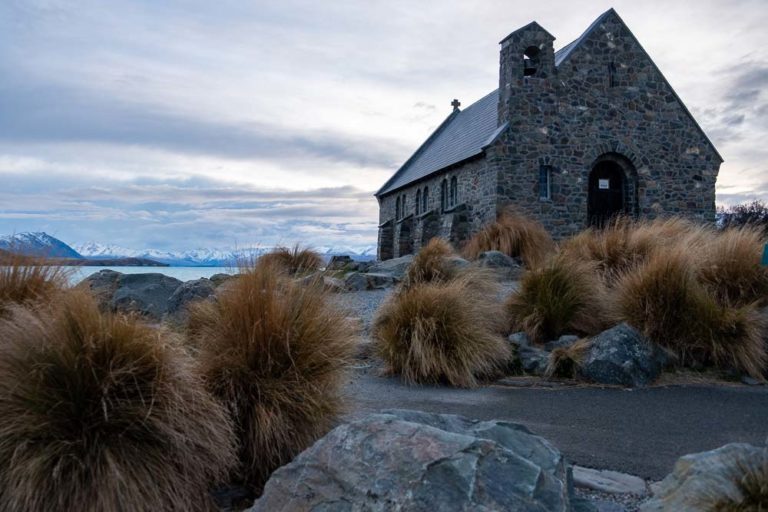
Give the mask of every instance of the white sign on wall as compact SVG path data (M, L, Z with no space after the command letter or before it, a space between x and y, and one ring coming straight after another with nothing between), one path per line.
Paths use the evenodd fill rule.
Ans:
M599 179L599 189L604 190L610 189L610 183L609 179Z

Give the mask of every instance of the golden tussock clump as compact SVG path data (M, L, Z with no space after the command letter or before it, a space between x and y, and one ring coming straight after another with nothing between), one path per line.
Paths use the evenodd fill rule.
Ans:
M483 252L494 250L500 251L511 257L519 257L528 268L533 268L544 261L555 249L555 245L550 235L541 223L514 212L510 209L506 209L501 213L496 221L482 227L463 247L462 253L467 259L474 260Z
M682 248L655 252L649 260L633 272L627 274L617 283L616 296L622 318L639 330L652 341L676 354L681 365L714 365L718 367L742 370L757 379L762 380L768 357L764 340L765 322L754 305L731 307L719 304L707 291L706 287L697 280L697 269L694 255Z
M403 288L409 288L422 283L448 281L457 277L460 272L459 268L451 262L450 258L457 255L452 246L446 241L437 237L430 240L427 245L420 249L409 266L402 285Z
M488 283L479 286L478 282L487 279L487 274L465 271L453 280L423 283L395 294L380 308L373 325L372 334L377 352L387 365L390 372L399 375L406 383L445 383L460 387L475 387L479 381L496 375L506 367L511 357L510 344L501 336L503 311L488 290L493 287Z
M589 350L592 343L590 338L582 338L569 346L556 348L550 354L544 374L545 378L575 378L584 358Z
M195 326L190 332L192 346L198 347L198 360L208 388L231 412L240 440L240 472L245 482L259 489L275 469L286 463L331 429L342 409L340 390L345 369L350 361L356 340L355 332L344 312L336 307L328 293L320 286L302 286L284 277L262 261L253 268L247 269L220 294L216 302L200 302L190 309L190 322Z
M24 305L28 306L48 302L65 288L67 283L67 272L60 266L46 265L36 259L17 255L4 250L0 256L0 318L12 305Z
M130 317L101 314L89 294L79 291L62 294L55 307L11 308L8 317L0 322L0 509L33 511L74 510L93 512L108 510L213 510L207 488L226 479L235 459L235 438L231 423L224 409L206 391L189 358L180 349L163 341L162 332L144 325Z
M310 273L319 270L322 266L324 262L319 253L308 248L302 248L297 244L291 248L283 247L279 247L259 258L259 262L270 265L275 269L279 269L289 274L294 275L302 273Z
M596 334L609 327L614 317L612 305L608 299L606 291L600 280L595 278L595 266L588 262L572 261L562 257L555 257L540 268L527 272L522 278L519 289L510 296L506 303L506 308L509 315L512 331L523 331L537 344L558 338L561 334Z

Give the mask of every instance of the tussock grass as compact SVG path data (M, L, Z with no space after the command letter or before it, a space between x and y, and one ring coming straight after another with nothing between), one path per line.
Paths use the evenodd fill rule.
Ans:
M501 335L503 312L494 300L495 294L488 295L488 286L478 286L478 280L488 279L486 274L468 271L453 280L424 283L393 295L380 309L373 323L372 334L377 352L387 365L389 372L400 375L406 383L445 383L460 387L475 387L481 379L498 374L509 362L511 355L509 344Z
M253 268L247 269L222 292L215 303L198 303L190 310L192 345L199 347L198 360L209 390L224 403L234 418L241 445L239 473L247 484L260 488L276 468L288 462L331 428L342 408L340 389L345 368L351 358L356 340L354 331L343 311L335 307L329 294L320 286L302 286L284 277L263 261Z
M680 247L654 253L646 263L633 272L625 274L617 285L617 301L623 318L657 344L676 354L681 365L714 365L720 367L739 369L758 379L763 379L763 372L768 358L763 337L766 323L753 304L738 308L721 305L708 293L704 285L697 280L697 269L694 256L687 250Z
M547 378L572 378L576 377L577 372L591 346L591 339L587 338L582 338L569 346L556 348L550 354L548 362L543 375Z
M462 250L463 255L468 259L473 260L477 259L480 253L493 250L501 251L511 257L520 257L527 268L534 268L545 260L556 249L551 237L544 227L539 222L516 213L510 209L506 209L501 213L496 221L486 225L471 238L465 245Z
M590 262L574 261L561 257L555 257L540 268L527 272L522 278L519 289L510 296L506 303L506 308L509 315L512 331L523 331L537 344L558 338L560 335L573 333L587 335L596 334L608 327L614 316L612 308L605 289L600 280L595 278L595 266Z
M0 321L0 455L0 509L26 511L76 510L89 512L127 510L209 510L213 507L207 492L208 486L226 478L235 456L234 433L226 412L204 388L188 357L181 350L163 341L160 331L143 325L133 318L101 314L89 294L78 290L61 296L54 307L33 310L21 307L10 308L8 317Z
M761 227L751 226L727 229L713 236L703 250L695 251L698 259L698 277L722 304L742 306L757 302L765 306L768 301L768 268L761 265L763 249L767 241Z
M422 283L448 281L456 278L460 271L456 265L452 264L450 258L455 255L453 248L447 241L437 237L432 239L417 253L409 267L402 283L402 288L410 288Z
M307 248L302 248L298 243L291 248L283 247L276 248L271 252L265 254L259 258L259 262L269 265L276 270L282 270L289 274L294 275L304 273L310 273L319 270L324 263L322 257L317 252ZM254 266L246 263L245 266Z
M17 255L9 252L4 251L0 256L0 318L12 305L24 305L28 306L48 302L67 285L67 272L59 266L44 265L32 258Z
M703 510L710 510L714 512L768 512L768 449L764 449L759 456L746 460L742 457L729 462L730 468L729 477L735 484L737 494L721 495L710 493L701 497L701 505Z

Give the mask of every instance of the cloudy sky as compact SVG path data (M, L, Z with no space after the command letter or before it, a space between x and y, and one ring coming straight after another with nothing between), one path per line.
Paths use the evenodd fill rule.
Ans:
M368 1L124 0L3 0L0 4L0 234L43 230L73 244L94 240L134 248L180 249L237 247L302 242L318 246L368 247L376 241L377 205L372 195L449 112L452 98L459 98L465 106L498 87L498 40L534 19L556 36L556 50L578 36L602 12L614 6L661 69L724 156L718 186L718 203L727 204L754 198L768 200L768 5L765 0L689 1L667 0L574 0L530 2L511 0Z

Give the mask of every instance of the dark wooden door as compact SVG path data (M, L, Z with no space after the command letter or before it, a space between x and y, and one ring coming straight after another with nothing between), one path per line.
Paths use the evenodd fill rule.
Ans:
M606 161L595 165L589 177L588 202L588 221L590 226L602 227L611 218L624 212L624 176L622 168L614 162Z

